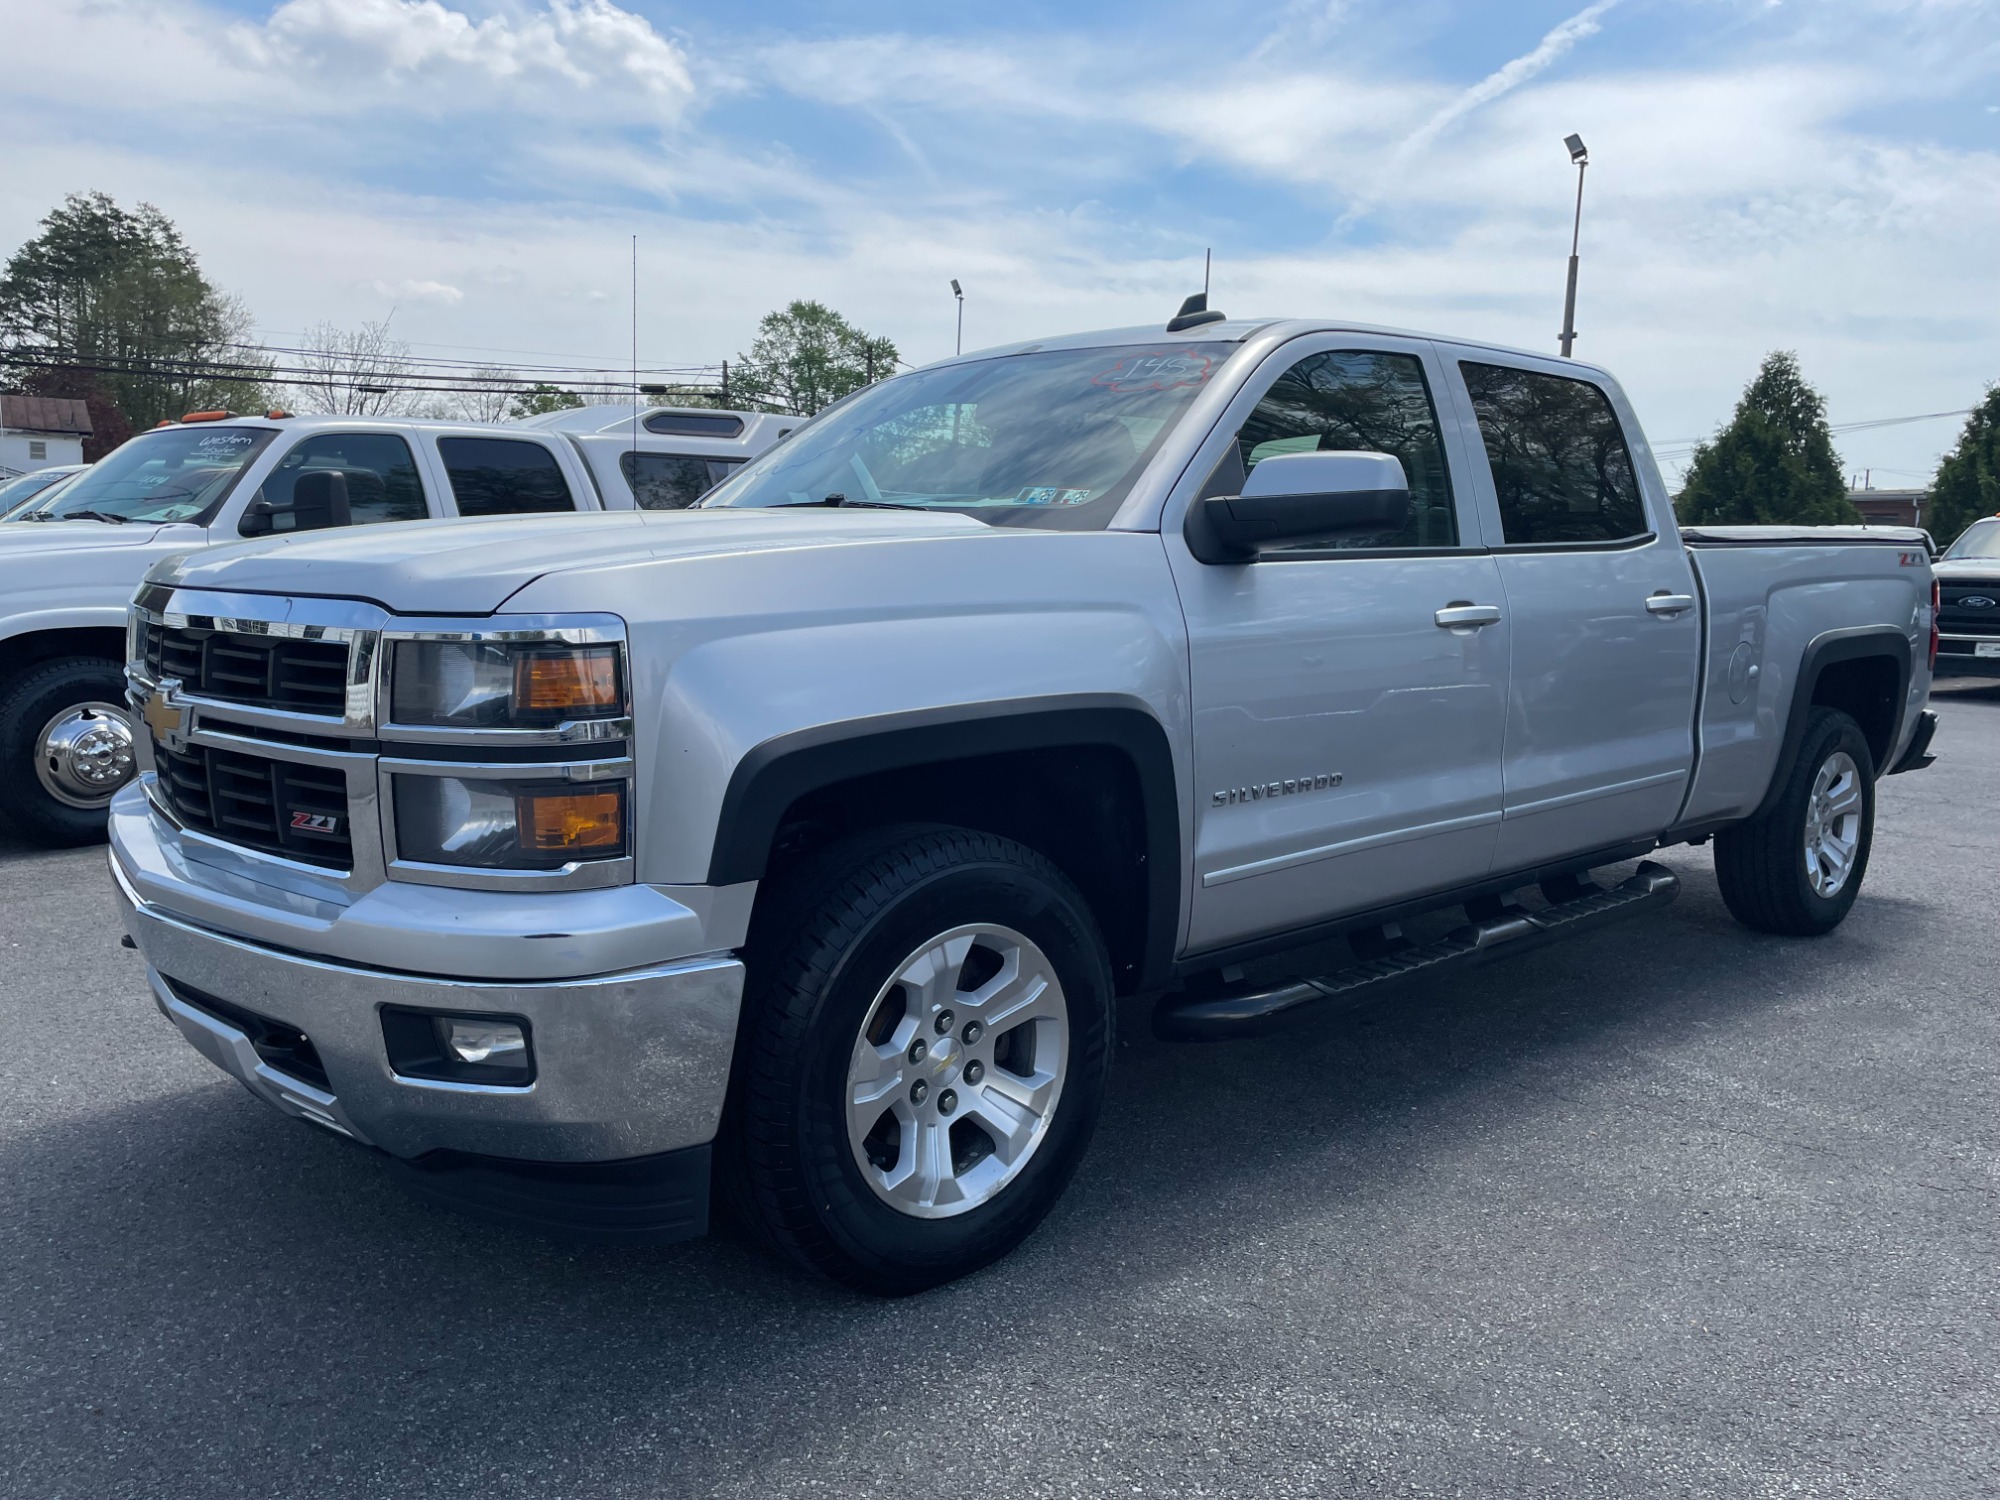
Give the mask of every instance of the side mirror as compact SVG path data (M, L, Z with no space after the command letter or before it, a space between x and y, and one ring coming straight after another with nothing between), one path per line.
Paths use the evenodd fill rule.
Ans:
M1263 546L1299 538L1341 538L1400 533L1407 521L1411 496L1400 460L1389 454L1354 451L1328 451L1277 455L1258 462L1239 493L1198 499L1189 509L1185 532L1191 554L1206 564L1252 561Z
M280 513L293 516L293 532L348 526L351 522L351 509L346 476L339 471L317 470L300 475L294 483L291 501L279 504L260 498L247 507L240 530L246 535L265 535L273 531L272 518Z

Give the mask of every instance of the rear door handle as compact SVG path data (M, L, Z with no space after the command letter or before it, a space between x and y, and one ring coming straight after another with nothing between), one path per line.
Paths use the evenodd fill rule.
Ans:
M1437 627L1458 630L1475 629L1497 623L1502 619L1502 611L1498 606L1467 604L1456 604L1436 610L1434 617Z
M1649 612L1659 615L1671 615L1683 612L1693 607L1696 601L1692 595L1664 593L1660 592L1647 598L1644 605Z

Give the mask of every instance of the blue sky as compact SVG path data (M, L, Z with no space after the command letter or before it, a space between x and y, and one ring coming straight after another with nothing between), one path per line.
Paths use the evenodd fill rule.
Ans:
M1326 313L1548 348L1557 333L1573 180L1560 138L1579 130L1591 145L1578 350L1618 371L1660 446L1712 431L1766 349L1796 348L1841 423L1968 406L2000 368L2000 0L1599 0L1595 3L1235 3L700 5L628 0L2 0L16 71L0 103L10 166L0 187L0 244L16 244L64 191L93 188L160 204L271 336L385 316L423 352L619 361L627 345L629 236L640 236L642 363L709 363L746 347L759 314L798 295L828 300L920 361L950 351L953 275L967 286L967 345L1164 317L1215 248L1215 301L1235 314ZM1956 429L1946 420L1844 435L1843 458L1882 484L1918 481Z

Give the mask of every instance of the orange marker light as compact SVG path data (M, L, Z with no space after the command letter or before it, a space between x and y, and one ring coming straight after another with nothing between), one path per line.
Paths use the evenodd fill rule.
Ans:
M520 793L516 799L518 835L522 848L539 853L614 851L622 847L624 822L622 789Z
M236 413L225 410L213 410L185 413L181 419L181 423L190 423L223 420L234 417Z
M565 711L596 714L620 708L615 647L604 646L557 653L526 654L515 658L514 706L517 711Z

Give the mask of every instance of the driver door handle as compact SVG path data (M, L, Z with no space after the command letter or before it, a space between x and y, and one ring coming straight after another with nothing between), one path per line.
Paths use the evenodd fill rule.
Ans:
M1434 617L1437 627L1458 630L1475 629L1497 623L1502 619L1502 611L1498 606L1470 604L1456 604L1436 610Z
M1648 611L1657 615L1673 615L1687 610L1693 607L1696 601L1692 595L1676 594L1662 592L1651 595L1645 602L1645 606Z

